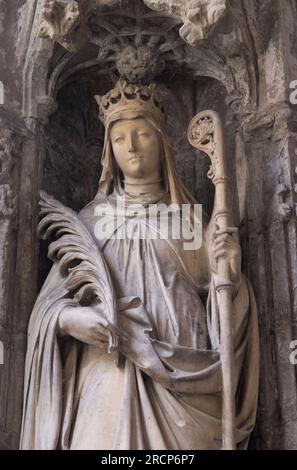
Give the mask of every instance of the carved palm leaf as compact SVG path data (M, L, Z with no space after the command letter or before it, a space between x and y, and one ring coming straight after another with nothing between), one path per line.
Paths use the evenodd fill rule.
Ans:
M117 324L116 317L116 299L113 286L107 265L93 237L74 211L62 204L44 191L40 192L41 198L39 203L41 208L40 213L41 219L38 226L38 232L42 239L46 239L55 238L55 241L51 242L49 246L48 255L51 260L58 263L60 272L63 277L68 276L64 286L69 292L80 304L85 305L100 301L105 303L106 307L106 324L109 334L109 349L115 349L118 343L117 337L114 333Z

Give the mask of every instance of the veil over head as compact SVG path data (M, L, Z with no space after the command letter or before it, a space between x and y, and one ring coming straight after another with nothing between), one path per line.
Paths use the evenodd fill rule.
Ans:
M103 195L108 196L111 192L112 186L117 193L121 194L124 192L121 183L119 170L115 161L113 154L110 136L110 132L113 124L118 121L123 120L141 118L146 119L159 133L161 137L163 156L163 169L165 190L169 193L171 202L179 205L186 204L195 204L196 200L185 187L177 173L171 145L165 130L165 112L157 91L156 85L152 84L147 87L128 84L122 80L118 80L116 87L103 97L97 96L95 97L99 105L101 119L105 125L105 135L104 144L101 161L102 167L102 171L99 183L99 189L96 197Z

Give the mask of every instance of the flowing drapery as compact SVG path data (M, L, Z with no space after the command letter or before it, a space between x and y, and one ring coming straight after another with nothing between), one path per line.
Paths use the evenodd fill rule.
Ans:
M148 232L157 228L154 220L144 221L142 217L132 217L127 221L114 211L105 216L107 225L116 217L116 231L123 230L129 222L131 232L144 231L144 238L109 238L98 240L98 245L108 265L117 294L119 324L128 336L127 357L122 367L117 367L112 357L101 349L85 345L70 337L60 338L58 328L58 316L63 309L76 304L69 297L55 264L38 298L30 319L26 365L21 449L221 449L221 369L219 353L219 323L214 282L210 280L206 305L201 301L199 285L188 268L189 256L182 249L181 240L152 239ZM236 384L236 441L239 448L245 448L255 421L258 390L258 339L256 309L253 292L244 276L233 302ZM104 203L115 209L113 197L97 198L83 210L79 216L93 235L98 218L95 214L95 206ZM197 274L199 270L199 255L197 261Z

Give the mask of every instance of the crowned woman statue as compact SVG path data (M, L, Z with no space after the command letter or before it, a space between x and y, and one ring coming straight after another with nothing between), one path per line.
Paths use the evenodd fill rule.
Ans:
M256 310L252 289L241 271L241 252L236 229L230 226L224 233L217 232L212 220L202 222L201 243L188 246L182 236L163 235L164 221L172 226L177 217L182 217L180 209L185 205L190 207L190 221L194 221L196 201L182 183L177 173L171 147L165 131L165 113L156 85L138 86L120 80L106 96L96 97L105 127L105 139L102 157L102 172L97 195L77 216L85 231L92 238L110 276L116 308L113 320L106 320L108 307L105 301L81 304L69 291L69 278L72 269L79 271L79 264L62 273L57 259L37 299L29 326L24 395L21 449L149 449L220 449L222 445L222 377L220 355L220 335L219 308L214 282L218 256L224 256L228 261L233 283L232 297L234 354L235 420L234 434L237 448L246 448L255 421L258 390L258 344ZM71 248L68 243L63 253L67 257ZM169 207L179 208L169 216ZM116 340L111 348L111 331ZM135 204L144 210L134 212ZM157 212L150 211L151 206L158 207Z

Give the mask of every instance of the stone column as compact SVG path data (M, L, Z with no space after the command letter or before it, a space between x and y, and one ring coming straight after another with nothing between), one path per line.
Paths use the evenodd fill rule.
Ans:
M15 252L13 241L16 225L16 210L15 185L12 176L12 169L14 164L12 152L13 146L13 133L9 128L5 127L5 123L1 119L0 134L0 340L3 346L3 364L0 365L0 394L1 398L0 415L0 448L9 448L9 437L6 432L7 417L7 411L6 407L10 368L11 339L10 328L10 309L12 294L12 284L9 275Z
M253 446L260 449L287 448L292 449L297 447L297 410L296 377L294 366L290 364L290 343L296 336L296 285L297 281L296 270L296 207L295 203L296 155L292 148L292 135L290 127L296 116L287 105L278 105L269 107L255 116L239 130L243 144L238 147L242 150L237 156L237 170L245 168L246 188L245 208L242 206L244 227L242 234L244 268L253 286L257 300L260 335L261 362L260 367L260 392L257 425L254 435Z
M36 231L38 215L38 199L41 178L42 146L40 142L40 126L36 124L36 120L31 121L31 129L26 128L22 119L15 115L11 117L6 109L0 121L0 297L0 338L4 346L4 364L0 366L0 449L13 449L18 448L22 409L24 368L27 338L28 321L36 296L36 292L38 265L38 240L36 236Z

